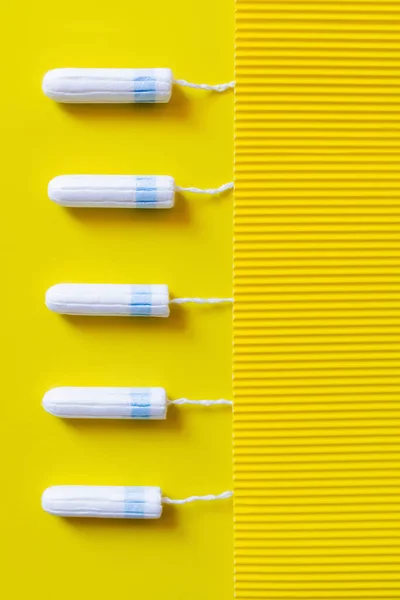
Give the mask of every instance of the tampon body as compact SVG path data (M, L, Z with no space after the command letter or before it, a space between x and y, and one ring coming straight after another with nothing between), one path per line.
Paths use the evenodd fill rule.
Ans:
M50 514L67 517L127 518L132 519L159 519L162 513L162 495L159 487L96 486L54 486L45 490L42 496L42 508Z
M169 317L169 291L167 285L143 285L121 284L57 284L49 289L46 293L46 306L51 310L58 313L71 315L128 316Z
M65 103L166 103L171 99L173 77L171 70L167 68L146 69L82 68L62 68L49 71L44 77L42 86L45 95L54 100Z
M144 388L118 387L58 387L48 391L43 398L43 406L46 411L58 417L88 419L86 418L109 419L165 419L167 414L167 397L166 392L162 387Z
M123 175L67 175L56 177L49 182L48 193L50 199L60 205L72 207L135 208L143 208L148 209L153 208L160 209L173 207L175 194L175 180L169 176L145 176Z

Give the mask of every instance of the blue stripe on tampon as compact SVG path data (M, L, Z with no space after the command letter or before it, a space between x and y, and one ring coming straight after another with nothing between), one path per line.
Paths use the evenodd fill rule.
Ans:
M146 305L151 304L152 300L152 296L151 293L146 294L142 294L134 293L131 297L131 305Z
M134 285L131 287L130 314L133 316L147 316L151 315L152 302L151 285Z
M146 77L140 76L134 78L133 82L134 86L134 98L135 102L144 102L151 103L156 101L156 79L153 77Z
M152 285L146 284L134 284L133 286L132 284L133 292L135 295L140 294L151 294L152 292Z
M132 518L144 518L145 504L144 492L143 488L137 487L125 487L124 494L125 494L124 507L124 513L125 517Z
M131 404L131 418L138 419L146 419L150 418L150 405L134 406L136 405Z
M135 201L136 205L153 203L157 203L157 189L155 188L150 189L149 187L149 189L139 190L137 188L135 195Z
M133 316L150 316L152 311L150 310L152 309L151 304L143 304L141 305L135 304L130 306L130 315Z
M156 181L157 181L155 176L148 177L137 177L137 181L135 195L135 200L136 204L149 203L157 203L157 186Z
M150 391L144 391L140 393L134 391L131 396L131 418L149 418L151 415L151 404L150 402L151 398Z

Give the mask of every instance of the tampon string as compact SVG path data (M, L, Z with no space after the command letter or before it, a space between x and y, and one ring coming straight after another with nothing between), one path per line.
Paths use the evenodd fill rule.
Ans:
M233 491L226 491L218 495L193 496L183 499L172 499L163 495L162 499L162 503L164 504L177 505L181 505L198 501L211 501L228 499L233 496Z
M229 303L233 303L233 298L176 298L171 300L170 299L170 304L178 304L178 305L190 303L199 304L214 304Z
M173 82L175 84L184 87L188 87L194 89L199 89L207 91L215 91L219 93L224 92L235 87L235 81L231 81L226 83L214 85L204 84L198 84L192 83L182 79L174 79Z
M212 400L192 400L185 398L181 398L174 400L169 400L167 405L195 405L202 406L225 405L232 405L232 401L224 399Z
M179 192L187 192L206 195L218 195L226 191L233 189L234 185L234 182L230 182L220 186L216 188L208 188L204 189L195 187L187 187L175 186L175 190Z

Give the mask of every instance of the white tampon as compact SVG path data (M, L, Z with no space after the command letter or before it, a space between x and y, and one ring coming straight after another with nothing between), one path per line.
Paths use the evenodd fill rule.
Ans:
M167 412L167 398L165 390L159 387L151 388L109 387L58 387L48 391L43 398L43 406L46 411L56 416L65 418L106 419L165 419Z
M54 515L66 517L85 517L139 519L157 519L161 517L163 504L171 504L180 505L198 501L208 501L228 499L234 494L230 490L218 495L192 496L184 499L176 500L163 496L159 487L104 486L54 486L45 490L42 496L42 508L47 512Z
M60 68L48 71L44 77L42 86L45 94L50 98L59 102L70 103L167 103L171 97L173 84L211 91L222 92L234 87L234 82L216 85L198 84L192 84L184 80L174 80L171 69L165 68L145 69L81 68Z
M159 519L162 513L162 497L160 487L108 486L54 486L45 490L42 496L42 507L45 511L54 515L74 517L119 518L140 519Z
M50 288L46 294L46 304L49 309L60 314L79 315L122 316L144 316L169 317L169 295L168 286L164 285L99 284L59 284Z
M217 188L202 189L198 188L184 188L176 185L174 179L169 176L131 175L65 175L56 177L49 182L48 189L49 199L62 206L75 207L128 208L161 209L174 207L175 191L188 192L211 195L216 195L234 187L232 181Z
M190 405L205 406L232 405L231 401L223 399L213 400L190 400L186 398L180 398L176 400L168 400L165 389L160 387L146 388L118 387L60 387L49 390L45 395L42 403L44 408L48 413L62 418L91 419L165 419L167 415L167 409L169 405Z
M72 207L137 208L170 208L174 206L175 188L174 178L167 176L144 176L122 175L67 175L56 177L48 183L48 194L50 199L60 205Z
M180 298L170 300L168 286L164 285L101 284L57 284L50 288L46 293L45 303L48 308L57 313L71 315L126 316L168 317L170 313L170 304L182 304L186 303L205 304L216 304L233 302L232 298Z

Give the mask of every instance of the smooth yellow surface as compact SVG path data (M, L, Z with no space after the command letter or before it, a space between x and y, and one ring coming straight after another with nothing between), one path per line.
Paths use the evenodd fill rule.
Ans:
M236 600L400 600L400 222L400 1L396 0L236 0L236 102L234 268L235 281L234 362L235 384L234 451Z
M44 391L57 385L113 385L164 386L172 399L184 395L193 399L231 397L231 307L175 307L171 319L66 318L49 312L44 305L44 290L58 282L167 283L175 296L230 296L232 291L232 195L214 199L180 195L175 209L167 211L69 210L50 203L46 191L48 181L58 174L101 173L169 174L182 186L217 186L232 179L233 149L233 96L176 90L170 104L155 106L61 106L48 99L41 93L41 80L46 70L57 67L171 67L175 76L197 82L218 83L233 79L233 5L231 0L188 2L180 0L141 2L128 0L55 2L42 0L10 3L2 8L1 181L2 204L1 263L2 364L1 473L2 597L12 599L43 598L108 600L112 598L223 600L232 599L232 506L230 501L166 509L162 520L153 522L65 520L47 515L40 508L41 491L52 484L159 485L171 497L220 492L231 487L231 417L229 409L175 408L166 422L66 422L46 414L40 406Z

